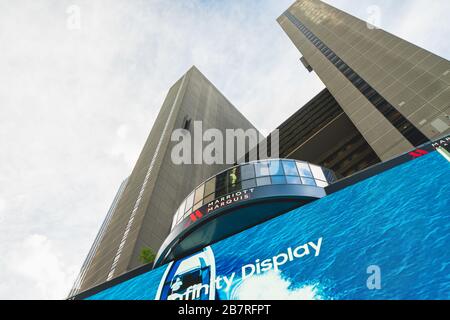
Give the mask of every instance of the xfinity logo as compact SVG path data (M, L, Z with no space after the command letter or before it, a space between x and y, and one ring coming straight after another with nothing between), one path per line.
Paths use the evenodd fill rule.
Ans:
M202 296L210 294L210 290L222 290L226 292L232 292L234 285L240 285L243 281L256 276L260 276L269 272L281 272L284 266L297 260L304 259L308 257L316 258L320 256L323 242L323 236L315 241L309 241L300 245L290 246L286 249L271 257L257 259L253 262L242 266L239 271L235 271L228 275L216 275L212 278L205 278L202 282L194 283L190 282L188 287L182 292L178 292L183 285L182 279L175 278L171 287L173 291L171 295L168 296L168 300L185 300L198 299ZM215 268L215 263L210 261L209 269ZM206 271L201 273L205 275L209 275ZM189 270L190 274L196 270Z

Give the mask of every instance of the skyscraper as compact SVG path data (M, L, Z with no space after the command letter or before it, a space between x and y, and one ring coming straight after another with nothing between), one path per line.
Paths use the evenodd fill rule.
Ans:
M303 55L301 61L309 71L315 71L359 131L381 159L385 160L450 132L450 65L449 61L380 29L375 28L361 20L318 0L298 0L278 18L278 22L298 49Z
M450 65L448 61L382 30L371 27L364 22L318 0L298 0L277 20L303 55L301 62L310 72L315 71L327 87L309 102L279 126L279 157L294 160L283 160L283 170L271 170L266 161L234 167L228 170L229 165L175 165L171 160L171 134L177 127L191 131L194 120L202 120L204 129L215 128L221 131L234 128L247 129L254 128L194 66L170 90L132 174L122 184L82 269L71 296L116 277L140 265L139 256L142 248L149 248L156 252L161 246L160 263L180 258L191 250L210 244L237 231L231 227L249 220L242 228L246 228L283 211L279 203L262 215L260 209L251 211L245 202L242 206L250 210L229 223L230 215L213 220L201 211L218 198L224 198L224 212L231 209L227 201L236 202L240 207L242 198L234 194L248 188L253 195L247 200L254 201L258 196L252 188L266 188L261 198L274 198L277 194L296 201L301 194L295 187L302 188L308 184L323 188L335 178L312 181L313 173L301 168L313 168L320 174L331 169L340 176L345 177L450 133ZM210 223L208 228L198 229L198 233L191 233L192 223ZM260 144L262 154L271 154L271 138L265 144ZM303 199L301 205L325 195L323 189L322 196ZM288 188L290 192L280 191L283 186ZM126 273L125 278L133 277L133 273Z
M211 128L217 129L225 133L225 129L249 129L254 127L214 86L197 68L193 67L171 87L137 162L130 176L122 185L81 271L80 276L70 294L73 295L111 279L142 264L139 257L142 250L147 247L156 253L170 231L173 216L181 202L196 186L219 171L226 169L229 165L174 164L171 158L172 147L177 143L171 141L172 132L177 128L193 131L193 123L197 120L202 121L204 130ZM202 150L192 150L192 153L197 152Z

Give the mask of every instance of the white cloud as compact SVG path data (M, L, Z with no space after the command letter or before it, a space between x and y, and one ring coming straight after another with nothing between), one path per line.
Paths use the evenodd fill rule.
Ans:
M116 134L116 138L113 138L114 143L108 151L107 153L113 157L117 157L121 159L131 168L134 164L136 160L135 150L136 148L135 144L129 142L129 138L130 130L128 124L121 124L117 129Z
M292 283L287 279L283 278L280 272L271 271L265 274L248 278L241 283L236 293L238 299L243 300L322 300L323 298L320 292L318 285L310 284L295 288L292 288Z
M4 199L0 198L0 224L4 218L6 206L6 201Z
M65 280L67 289L72 285L71 270L80 268L121 182L131 171L169 88L193 63L264 133L268 133L323 88L316 75L307 73L298 60L300 55L275 20L294 0L242 1L238 0L218 1L183 0L171 1L64 0L58 1L0 0L0 122L0 197L6 205L0 215L0 298L22 297L47 298L66 294L59 283ZM419 25L408 37L426 47L442 48L441 55L448 56L449 50L437 43L447 43L448 23L440 6L448 8L447 0L433 0L426 11L414 5L420 0L404 2L397 16L421 16L410 24ZM17 259L7 259L31 244L27 242L40 243L42 254L57 268L37 260L40 269L31 275L16 267ZM80 8L81 30L67 29L67 7L75 4ZM382 25L393 32L405 32L407 21L385 18ZM366 3L384 3L386 11L397 6L398 1L371 0ZM359 7L353 0L335 1L352 11ZM46 281L46 268L54 271L58 280Z
M11 286L6 289L3 282L2 290L8 290L8 292L2 292L3 298L10 299L18 298L23 299L31 299L35 298L46 299L60 299L66 295L70 289L70 283L74 278L78 270L66 264L62 252L57 252L49 239L43 235L34 234L27 237L15 247L15 250L2 258L8 260L7 264L10 268L10 279L1 279L7 284ZM23 281L16 281L20 279Z

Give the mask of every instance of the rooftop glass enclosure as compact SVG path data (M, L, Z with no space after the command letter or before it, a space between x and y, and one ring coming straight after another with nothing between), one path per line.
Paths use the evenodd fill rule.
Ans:
M182 202L174 216L172 225L172 229L187 217L193 212L212 201L225 195L238 191L251 188L272 185L300 185L315 186L323 188L336 179L334 173L330 170L301 161L292 160L270 159L272 160L257 161L236 166L222 172L203 183L199 186Z

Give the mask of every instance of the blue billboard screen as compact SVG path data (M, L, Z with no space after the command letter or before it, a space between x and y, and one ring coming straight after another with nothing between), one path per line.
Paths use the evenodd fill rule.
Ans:
M232 300L237 299L450 299L450 182L449 175L450 163L436 151L426 155L383 172L316 201L214 244L188 257L142 274L93 295L87 299L162 299L167 300L208 299Z

